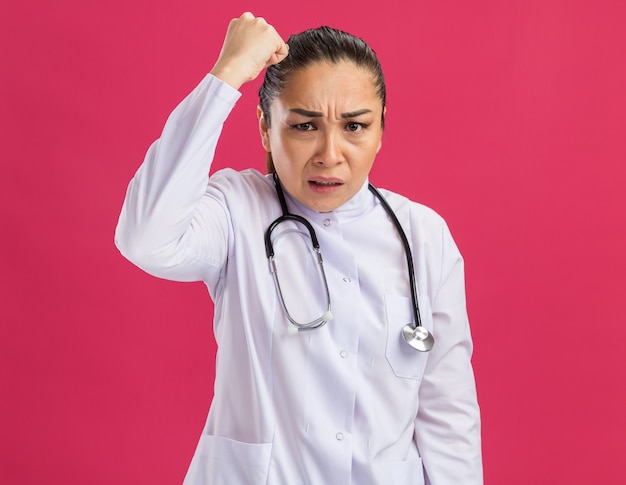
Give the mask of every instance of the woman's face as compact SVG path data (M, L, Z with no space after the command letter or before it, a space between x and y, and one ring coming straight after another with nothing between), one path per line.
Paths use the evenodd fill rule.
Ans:
M320 212L327 212L337 209L357 193L366 179L382 143L382 103L377 94L373 75L367 70L359 67L351 61L342 61L336 64L325 62L317 62L295 72L289 77L285 89L270 105L270 125L269 129L259 108L258 113L262 142L266 151L271 152L275 169L285 189L301 203Z

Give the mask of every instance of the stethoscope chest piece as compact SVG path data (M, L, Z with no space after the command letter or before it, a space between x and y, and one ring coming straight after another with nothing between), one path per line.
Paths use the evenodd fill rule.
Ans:
M419 351L426 352L432 349L434 342L434 338L430 332L422 326L415 326L412 324L406 324L402 330L402 334L405 341L413 348Z

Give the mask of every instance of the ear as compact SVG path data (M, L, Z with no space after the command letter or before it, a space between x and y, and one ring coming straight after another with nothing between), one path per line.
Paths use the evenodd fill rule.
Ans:
M257 116L259 124L259 130L261 137L262 144L266 152L271 152L268 129L265 117L262 110L260 106L257 106Z
M376 150L376 154L378 154L378 153L382 147L382 138L384 131L381 127L381 132L379 141L378 146ZM387 112L387 107L385 106L383 110L383 117L385 117Z

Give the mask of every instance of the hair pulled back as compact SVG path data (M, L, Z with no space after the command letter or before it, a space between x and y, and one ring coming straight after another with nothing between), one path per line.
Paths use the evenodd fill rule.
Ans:
M377 56L373 49L362 39L346 32L326 26L307 30L298 34L291 35L287 41L289 48L289 53L283 61L267 68L262 85L259 90L260 105L267 127L271 126L270 109L272 101L282 93L291 75L295 72L317 62L328 62L336 64L342 61L351 61L357 66L369 70L373 76L373 80L378 96L382 103L383 111L381 122L384 128L384 109L386 105L386 90L384 78L381 66ZM267 173L274 173L274 168L270 152L267 156Z

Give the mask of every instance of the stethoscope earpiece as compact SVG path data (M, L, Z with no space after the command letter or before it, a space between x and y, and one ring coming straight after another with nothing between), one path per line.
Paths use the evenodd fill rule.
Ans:
M432 349L434 342L434 338L430 332L422 326L413 327L413 324L406 324L402 330L402 335L405 341L413 348L419 351L426 352Z

